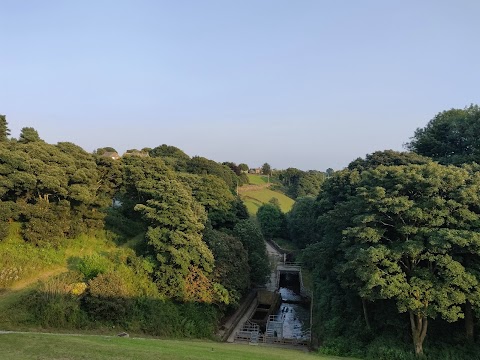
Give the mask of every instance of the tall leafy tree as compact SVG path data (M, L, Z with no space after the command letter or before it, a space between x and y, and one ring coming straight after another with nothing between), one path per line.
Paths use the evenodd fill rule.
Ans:
M319 193L322 185L325 179L325 175L322 172L311 170L307 172L304 172L298 183L298 187L297 194L296 198L300 197L311 196L317 196Z
M36 142L41 140L39 135L37 131L32 127L25 127L21 129L19 140L20 143L25 143Z
M248 262L248 254L240 240L233 236L217 230L209 229L205 231L204 240L212 251L215 261L214 278L228 290L232 303L237 303L248 288L250 284L250 268Z
M224 181L218 177L213 175L202 175L183 173L177 173L178 179L186 186L190 189L194 199L202 205L207 212L209 222L215 229L224 228L232 229L239 220L248 218L248 213L243 203L239 198L234 196Z
M381 165L388 166L394 166L414 164L425 164L431 162L431 159L413 152L399 152L391 150L385 150L383 151L377 151L371 154L367 154L365 158L358 158L350 163L348 166L348 169L361 171L371 169Z
M187 163L187 172L194 174L205 175L214 175L220 178L225 182L232 192L235 192L237 185L241 185L242 181L228 166L217 163L215 161L204 158L205 157L193 156Z
M186 171L187 167L187 162L191 159L187 154L177 147L164 144L161 145L149 150L150 157L158 157L162 159L165 163L176 171Z
M291 239L299 248L304 249L307 245L317 241L316 222L317 218L316 209L315 198L311 197L304 197L297 199L289 213L287 213L287 221L290 240Z
M162 160L155 158L149 158L131 157L126 160L126 185L137 203L135 210L142 214L149 225L146 235L146 239L157 262L155 275L159 291L166 296L186 301L196 301L213 302L214 286L210 279L214 264L214 258L209 248L202 239L202 234L206 217L205 209L194 200L189 190L178 180L173 172L166 167Z
M117 153L117 150L115 148L111 147L102 147L104 148L99 148L94 152L98 155L102 155L108 152L113 153Z
M244 163L240 163L238 166L238 167L241 171L246 172L249 170L249 166L248 165Z
M266 175L271 175L271 168L270 164L266 163L264 163L261 168L263 174Z
M259 222L262 233L266 239L281 238L286 237L286 221L285 214L281 210L278 204L272 203L267 203L260 206L257 212L257 218Z
M419 154L433 158L443 164L454 164L456 165L469 162L480 162L480 140L478 135L480 134L480 109L478 105L471 105L463 109L451 109L437 114L424 128L420 128L416 130L412 139L407 145L408 149L416 152Z
M4 142L8 140L8 136L10 136L10 129L8 128L8 124L5 115L0 115L0 142Z
M248 262L250 269L250 280L251 284L257 286L264 285L270 272L268 255L267 254L265 241L259 228L253 220L247 219L237 223L233 231L235 237L241 241L248 254Z
M190 159L190 157L184 152L180 149L174 146L163 144L161 145L156 147L150 150L149 152L151 157L158 157L162 158L167 157L171 157L179 159L186 161Z
M343 222L343 236L340 246L345 261L335 266L339 278L343 284L356 290L361 297L371 300L386 299L394 300L399 311L408 313L415 351L420 356L423 352L423 342L427 334L428 320L439 315L446 320L452 322L464 317L462 307L469 298L480 300L478 288L479 280L465 265L465 257L469 254L476 257L480 248L478 195L480 187L480 176L470 174L467 170L447 167L433 163L424 165L394 166L380 166L372 170L362 172L354 193L346 202L335 206L350 209L351 214L347 219L343 213L329 212L326 221Z

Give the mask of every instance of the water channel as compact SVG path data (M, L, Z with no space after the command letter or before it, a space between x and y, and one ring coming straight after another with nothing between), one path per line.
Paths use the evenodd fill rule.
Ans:
M259 342L283 344L306 345L310 339L310 300L303 287L301 268L299 264L287 263L285 256L275 249L271 244L267 242L267 249L270 258L272 271L269 281L263 289L258 289L247 310L243 310L244 314L229 337L227 341L249 341L252 345Z
M279 308L276 314L283 320L283 338L309 341L310 330L310 308L308 299L300 295L300 291L301 293L299 274L286 273L280 275L279 287L278 291L281 297L281 300Z

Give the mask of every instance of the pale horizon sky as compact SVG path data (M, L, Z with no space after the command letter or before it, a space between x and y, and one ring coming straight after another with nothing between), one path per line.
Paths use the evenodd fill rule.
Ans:
M0 114L6 114L13 137L18 137L21 127L34 127L46 142L71 141L90 152L99 147L112 146L121 153L132 148L154 147L164 143L178 147L191 156L198 155L218 161L244 162L253 168L267 162L274 168L340 169L356 158L378 150L401 150L417 128L425 126L438 112L480 103L480 50L478 46L480 2L472 0L444 1L382 1L289 1L285 0L203 1L74 1L54 0L36 1L0 0L2 27L0 34Z

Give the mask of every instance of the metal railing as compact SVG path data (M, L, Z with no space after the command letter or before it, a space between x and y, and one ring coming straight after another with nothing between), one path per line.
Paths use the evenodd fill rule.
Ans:
M242 327L235 335L235 340L238 341L247 341L251 344L257 344L259 340L259 337L260 329L259 325L254 323L249 320L247 320Z

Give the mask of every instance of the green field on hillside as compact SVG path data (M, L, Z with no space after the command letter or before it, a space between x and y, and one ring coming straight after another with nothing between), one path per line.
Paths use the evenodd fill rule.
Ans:
M206 341L163 340L139 338L126 338L82 335L78 336L72 335L36 334L0 334L0 359L19 360L60 359L77 360L75 359L104 360L112 359L119 360L123 359L148 360L178 360L182 359L197 360L223 360L236 359L241 360L245 359L254 360L289 360L294 359L298 360L311 359L325 360L346 359L337 357L319 355L291 349L221 343Z
M248 175L249 183L253 185L260 185L268 183L268 177L263 175L249 174Z
M268 203L272 198L277 198L279 202L281 208L284 213L288 212L292 207L294 203L294 200L283 194L269 189L270 188L263 188L259 189L255 189L246 191L241 193L240 195L246 206L250 214L254 215L262 204Z

